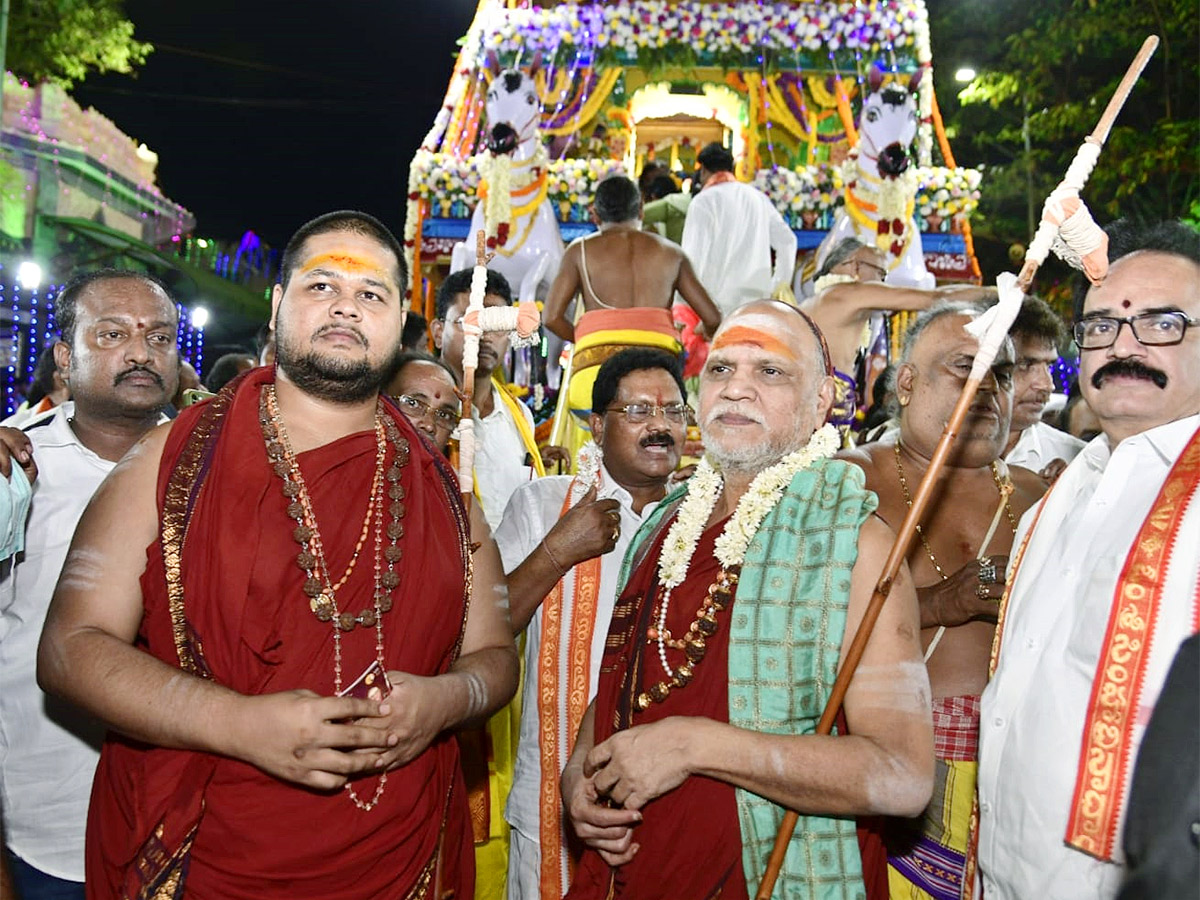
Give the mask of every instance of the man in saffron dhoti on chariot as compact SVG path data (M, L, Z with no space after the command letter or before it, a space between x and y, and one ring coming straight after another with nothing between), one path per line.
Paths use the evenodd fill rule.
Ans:
M568 247L549 292L545 309L545 327L574 345L565 392L567 401L559 404L553 444L567 446L573 458L586 439L593 387L600 365L622 349L633 346L653 348L679 355L683 349L671 309L676 292L692 307L711 336L720 324L721 315L694 271L688 257L676 244L641 229L641 198L636 183L623 175L611 175L598 184L592 213L599 231L575 241ZM567 317L568 307L577 294L582 298L584 313L573 326Z

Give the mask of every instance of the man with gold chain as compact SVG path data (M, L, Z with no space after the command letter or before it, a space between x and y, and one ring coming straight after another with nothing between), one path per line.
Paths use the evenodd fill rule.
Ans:
M139 442L102 485L79 525L51 606L39 653L39 679L46 689L78 704L111 726L94 782L87 839L88 894L93 898L407 898L471 894L473 870L465 796L452 729L490 714L514 694L517 672L498 556L481 517L464 513L454 476L380 391L400 342L406 277L400 245L380 222L360 212L336 212L308 222L289 241L273 296L272 321L278 342L276 367L253 369Z
M913 815L926 806L932 782L932 743L927 676L920 660L917 605L906 567L900 571L844 700L845 725L835 737L813 733L841 660L855 633L895 535L877 516L859 468L830 458L839 444L833 427L822 425L832 401L831 365L818 328L794 307L771 300L747 303L724 320L701 378L699 416L707 454L694 475L654 511L627 558L628 577L613 614L597 692L562 780L563 799L578 836L588 845L568 896L573 899L702 897L747 898L763 875L785 807L803 814L788 849L777 890L784 896L856 896L863 890L864 870L879 871L862 858L853 816L878 814Z
M1151 226L1111 226L1109 245L1111 264L1103 282L1077 294L1074 336L1080 351L1080 388L1104 430L1069 464L1040 505L1023 519L1009 575L1010 592L1001 616L994 675L984 694L980 741L978 866L985 898L1115 898L1125 873L1122 842L1131 772L1169 667L1182 641L1200 626L1200 342L1200 235L1178 221Z
M958 895L965 867L977 755L979 696L986 682L987 666L1007 557L1020 515L1041 496L1045 485L1030 471L1006 467L1002 460L1012 410L1014 358L1010 344L998 352L990 377L984 380L945 465L908 560L920 603L922 636L933 701L936 768L934 799L920 818L888 822L890 897L918 900ZM979 344L964 328L981 309L961 302L943 302L919 314L907 336L895 376L900 428L897 440L871 443L842 455L863 468L867 487L879 497L878 514L895 529L901 525L971 368Z

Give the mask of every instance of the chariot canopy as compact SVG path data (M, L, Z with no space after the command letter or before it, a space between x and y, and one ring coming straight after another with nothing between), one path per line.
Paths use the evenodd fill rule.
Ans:
M541 128L549 159L548 198L567 241L590 229L588 210L596 181L617 168L636 176L650 159L688 175L697 151L711 140L722 141L734 151L738 177L765 190L798 234L800 250L815 249L844 203L842 163L857 142L860 106L871 68L882 69L885 79L904 83L924 69L918 94L919 129L913 149L918 175L914 211L928 268L940 280L979 280L968 220L978 201L981 172L956 166L937 111L927 13L923 0L860 0L856 2L714 2L710 0L617 0L559 3L542 0L479 0L473 21L460 46L441 109L410 165L406 243L434 279L452 244L464 239L479 180L476 158L483 148L484 100L496 65L526 68L539 59L535 78L541 102ZM424 307L428 288L414 278L415 306Z

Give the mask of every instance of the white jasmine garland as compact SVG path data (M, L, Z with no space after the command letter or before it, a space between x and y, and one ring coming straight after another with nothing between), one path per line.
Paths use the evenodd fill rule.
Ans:
M785 456L777 463L760 472L740 499L735 511L714 544L714 554L725 570L742 564L748 546L767 515L778 503L784 490L799 472L809 467L817 460L831 457L840 447L838 432L827 423L815 432L806 446ZM684 581L700 537L723 487L723 478L705 457L689 481L688 492L666 537L659 564L659 584L665 588L657 624L657 641L660 661L668 677L676 674L665 658L666 622L672 589Z
M486 233L489 238L496 238L501 224L511 225L512 212L511 203L512 180L511 167L511 157L505 154L494 155L487 151L483 156L483 166L488 184L488 193L485 205L485 225Z
M813 434L806 446L785 456L777 463L759 472L739 501L734 513L715 542L714 554L725 570L742 564L747 548L767 515L778 504L784 490L799 472L809 467L817 460L831 457L840 447L840 436L832 425L826 424ZM666 621L673 588L684 581L700 537L723 487L723 478L705 456L688 484L688 492L665 539L659 563L659 584L665 588L657 624L657 641L660 661L669 678L676 674L666 659Z

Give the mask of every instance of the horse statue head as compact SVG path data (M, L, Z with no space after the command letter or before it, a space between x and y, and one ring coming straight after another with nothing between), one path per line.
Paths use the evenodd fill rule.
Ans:
M883 88L883 71L873 65L867 78L870 91L864 102L861 113L859 149L860 157L874 162L879 175L886 177L895 177L903 173L910 164L909 148L916 136L918 124L917 92L924 70L918 70L910 79L906 89L893 83Z
M541 54L536 53L527 71L515 68L501 69L495 53L488 53L488 70L494 73L487 93L485 106L487 118L486 147L494 154L512 154L520 147L537 138L540 122L541 105L534 77L541 64Z
M883 86L883 70L873 66L868 77L868 89L861 110L858 146L845 167L845 205L817 251L815 263L819 268L833 247L846 237L854 237L883 251L889 258L887 282L929 290L935 286L935 278L926 270L922 244L912 210L916 188L916 173L910 167L909 147L916 138L919 121L917 94L923 70L918 70L905 85L895 83ZM810 294L812 285L801 284L798 293Z

